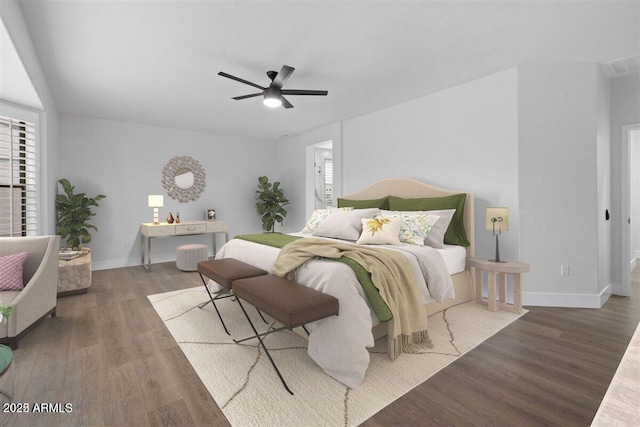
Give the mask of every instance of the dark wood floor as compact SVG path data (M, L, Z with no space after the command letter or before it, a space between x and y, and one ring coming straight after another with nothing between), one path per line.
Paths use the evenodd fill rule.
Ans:
M87 294L58 299L58 317L48 319L21 341L14 361L15 401L30 403L72 403L71 413L0 414L1 425L92 426L173 425L177 426L228 425L226 420L147 300L146 295L201 285L197 274L179 272L173 263L156 264L149 274L141 266L93 272L93 285ZM367 421L367 426L412 425L545 425L589 426L640 318L640 285L634 284L631 298L612 297L601 310L582 309L531 308L529 313Z

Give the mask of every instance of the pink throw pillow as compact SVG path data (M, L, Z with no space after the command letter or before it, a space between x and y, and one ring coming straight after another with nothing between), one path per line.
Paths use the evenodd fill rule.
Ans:
M24 288L23 279L23 265L27 257L27 252L23 252L15 254L0 257L0 291L19 291Z

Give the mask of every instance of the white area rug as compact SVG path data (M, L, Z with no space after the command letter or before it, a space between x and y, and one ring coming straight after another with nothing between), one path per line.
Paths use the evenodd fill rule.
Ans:
M380 339L371 351L371 361L363 384L355 389L350 389L324 373L307 354L306 340L293 333L286 331L269 335L264 342L295 396L288 395L256 339L235 345L231 337L240 338L254 335L238 304L229 298L216 302L232 336L226 335L212 305L199 309L197 305L209 300L203 287L148 296L156 310L232 426L345 426L358 425L521 316L503 311L491 313L483 306L472 302L450 308L429 318L429 333L435 347L421 354L403 354L393 362L386 355L386 338ZM244 304L260 332L268 328L250 305Z

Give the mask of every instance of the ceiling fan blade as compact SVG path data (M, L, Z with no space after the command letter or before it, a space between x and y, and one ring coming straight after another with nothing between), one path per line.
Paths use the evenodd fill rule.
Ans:
M282 104L282 105L285 109L294 108L293 106L286 98L282 97L281 96Z
M305 95L326 96L329 92L325 90L302 90L288 89L284 89L281 91L283 95Z
M249 85L263 90L267 89L263 87L254 83L248 81L234 76L223 72L219 72L218 75Z
M240 100L254 97L258 96L262 96L263 94L261 91L260 93L256 93L242 96L233 97L232 99L236 100Z
M272 85L276 87L281 88L293 72L295 68L287 66L288 65L283 65L283 66L276 76L273 80Z

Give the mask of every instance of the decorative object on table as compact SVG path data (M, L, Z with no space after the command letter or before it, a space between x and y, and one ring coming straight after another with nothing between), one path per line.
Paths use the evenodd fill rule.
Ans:
M502 231L509 231L508 214L508 209L505 207L488 207L486 210L486 229L491 231L495 237L496 247L495 259L490 260L494 262L504 262L500 260L499 247L499 236Z
M164 167L162 173L162 186L168 193L170 197L181 202L193 201L199 198L206 185L206 173L198 161L188 156L173 156L170 160Z
M55 201L55 205L58 212L57 233L62 239L67 238L66 246L75 249L81 248L81 243L88 243L92 240L88 228L98 231L98 228L87 221L96 214L92 211L92 206L99 206L97 202L105 198L105 195L99 195L93 198L88 198L85 193L74 194L74 188L66 178L63 178L58 181L62 186L65 194L57 194Z
M6 323L8 318L9 318L14 308L15 307L13 307L9 305L5 305L1 300L0 303L0 323Z
M258 178L258 184L259 190L256 191L258 201L256 204L258 214L262 216L262 228L268 232L274 232L276 222L282 223L288 212L283 207L290 202L285 198L283 191L280 187L280 182L277 181L271 184L267 176L262 176Z
M174 218L171 212L170 211L166 219L166 221L167 223L172 224L174 223Z
M181 222L180 219L180 215L178 211L176 214L176 216L175 223L177 224Z
M215 220L216 218L216 213L215 209L208 209L206 212L206 220Z
M68 248L65 248L59 252L59 259L62 260L70 260L78 257L84 254L85 253L81 250L72 250Z
M299 95L326 96L329 92L325 90L288 90L282 88L285 83L295 69L287 65L283 65L279 72L273 71L267 71L267 75L271 81L268 88L247 81L223 72L219 72L218 75L261 89L261 92L235 97L232 99L239 100L260 96L263 96L263 104L272 108L283 106L287 109L294 106L282 95Z
M149 195L148 198L148 207L154 208L153 209L154 214L153 219L153 224L159 224L159 213L158 209L159 207L163 207L164 202L163 201L163 196L161 195Z

